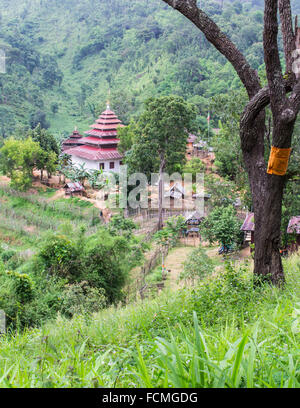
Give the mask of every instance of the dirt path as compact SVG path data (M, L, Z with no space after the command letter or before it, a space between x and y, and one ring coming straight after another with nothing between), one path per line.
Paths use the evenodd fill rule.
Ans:
M166 258L165 263L166 269L170 271L168 275L168 283L173 291L174 290L182 285L179 283L178 285L177 280L183 268L183 264L195 247L191 246L192 247L180 247L172 249Z
M0 175L0 182L4 184L8 184L10 182L10 178L7 177L2 175L1 177Z
M56 191L54 195L49 198L48 201L49 202L56 200L60 198L65 198L65 191L64 189L60 189Z

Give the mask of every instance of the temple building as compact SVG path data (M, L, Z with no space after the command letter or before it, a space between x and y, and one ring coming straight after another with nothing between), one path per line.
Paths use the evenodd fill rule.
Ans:
M83 142L80 142L80 139L84 138L83 137L78 131L76 127L75 129L72 134L71 134L67 140L63 141L62 146L62 152L64 152L70 148L79 146L83 144Z
M79 145L64 151L71 156L73 165L80 165L84 164L87 169L92 170L98 170L118 172L122 162L123 156L118 152L117 147L120 140L117 137L118 127L122 127L124 126L112 110L111 112L109 105L107 105L107 109L103 112L96 121L96 123L91 126L91 130L84 132L87 136L78 139Z

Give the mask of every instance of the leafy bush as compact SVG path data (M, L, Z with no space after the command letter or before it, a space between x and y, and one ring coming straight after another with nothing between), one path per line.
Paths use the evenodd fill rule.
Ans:
M86 281L83 281L78 283L72 284L68 284L62 293L62 299L61 312L68 317L71 317L76 314L87 314L97 312L102 309L106 306L107 302L104 289L99 289L90 287Z
M183 280L190 281L194 284L197 279L200 279L208 275L213 271L214 267L212 260L208 256L203 248L200 245L197 249L193 250L189 257L187 261L185 261L183 270L180 275L180 279Z
M32 300L34 295L34 283L32 279L29 275L25 274L21 274L16 272L11 271L7 271L7 275L12 277L13 279L13 287L16 294L17 298L20 303L24 303L28 302Z
M189 160L183 168L182 171L182 173L190 173L192 174L192 178L195 183L196 180L196 175L204 172L206 167L204 163L202 162L200 158L194 157L190 160Z
M47 274L55 275L62 278L66 278L70 281L73 282L79 274L80 260L80 254L79 249L74 241L63 235L54 235L47 240L42 246L38 256L38 266L41 266Z
M6 262L10 260L12 257L16 255L16 251L9 249L10 250L3 251L1 254L2 261Z
M235 244L241 244L241 233L240 229L241 225L241 221L237 217L235 207L231 206L226 207L214 209L204 221L201 225L201 231L202 235L212 243L217 241L224 246L229 247Z

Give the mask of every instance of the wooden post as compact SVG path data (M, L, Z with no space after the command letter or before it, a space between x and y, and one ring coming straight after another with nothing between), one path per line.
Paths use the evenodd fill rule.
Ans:
M0 310L0 335L6 333L6 316L4 311L2 310Z

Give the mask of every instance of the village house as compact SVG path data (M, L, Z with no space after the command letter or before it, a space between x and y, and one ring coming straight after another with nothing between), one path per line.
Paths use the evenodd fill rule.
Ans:
M199 211L193 211L195 212L189 214L185 217L185 221L186 227L185 233L187 236L191 234L196 234L196 236L199 236L199 231L200 225L204 218L200 213Z
M164 197L167 198L169 197L173 199L184 199L185 197L185 191L183 186L178 183L175 183L170 189L167 193L165 193Z
M194 144L195 144L197 140L197 136L193 134L189 134L187 142L187 154L188 156L192 156L194 152Z
M295 216L291 218L288 225L287 232L288 234L292 234L294 235L294 239L290 246L290 250L293 251L297 251L300 246L300 216Z
M106 110L100 115L95 124L91 125L91 129L85 132L84 133L88 136L77 139L76 137L78 145L65 150L64 152L70 155L72 160L73 165L85 165L86 169L91 170L98 170L118 172L122 163L123 155L119 153L117 147L120 140L117 138L118 128L123 127L124 126L107 104Z
M246 216L243 224L241 228L241 231L244 231L244 242L248 244L253 244L254 242L254 232L255 228L254 219L254 214L255 213L251 212L246 215Z
M81 183L77 182L67 182L64 187L65 193L66 195L70 195L71 197L74 195L81 195L79 196L85 195L85 190Z

